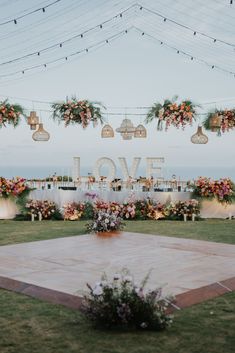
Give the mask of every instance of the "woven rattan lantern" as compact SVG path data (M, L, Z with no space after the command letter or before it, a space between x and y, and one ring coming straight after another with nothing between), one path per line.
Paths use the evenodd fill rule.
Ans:
M146 138L147 136L147 131L145 127L141 124L137 126L134 133L134 137L137 138Z
M202 130L202 126L198 126L197 132L193 135L192 134L191 141L192 143L197 144L206 144L208 141L208 137L204 134L203 134Z
M112 127L110 125L106 124L106 126L105 124L101 131L101 137L104 138L113 138L114 136L114 131Z
M35 111L31 111L29 117L27 118L27 122L29 126L30 124L30 129L32 130L36 130L37 125L39 124L39 120L38 116L37 116Z
M131 140L134 134L135 130L135 128L133 124L130 119L124 119L122 122L120 127L115 130L120 133L124 140Z
M45 129L44 131L43 125L44 124L40 123L38 129L38 130L33 133L32 137L34 141L48 141L50 137L50 135Z
M210 130L213 132L217 132L220 129L221 125L222 117L217 114L219 113L217 113L213 114L210 118L209 123Z

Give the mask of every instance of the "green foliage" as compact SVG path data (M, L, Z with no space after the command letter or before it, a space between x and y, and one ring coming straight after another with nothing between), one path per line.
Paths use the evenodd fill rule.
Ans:
M97 102L92 102L88 100L77 100L75 96L70 101L58 103L58 102L51 105L53 112L52 117L59 122L64 121L66 127L71 124L78 124L85 128L92 122L93 122L94 127L98 122L103 123L103 118L101 108L104 108L101 103Z
M11 125L12 125L15 127L19 125L20 119L21 116L25 116L24 108L21 105L17 104L10 104L7 99L4 101L0 102L0 117L1 115L0 124L0 128L4 127L2 126L6 127L6 124Z
M88 284L89 294L84 297L83 308L84 313L95 325L108 328L113 328L151 330L162 330L171 325L173 316L166 313L167 307L172 298L163 298L161 288L149 291L144 289L147 282L149 275L147 275L138 287L134 283L133 278L127 270L121 272L121 274L115 274L112 281L108 281L107 275L104 275L99 283L93 288Z

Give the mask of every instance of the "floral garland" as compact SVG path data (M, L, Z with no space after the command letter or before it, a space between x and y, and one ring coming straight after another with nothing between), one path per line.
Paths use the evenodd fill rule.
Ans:
M224 133L234 129L235 127L235 109L230 110L227 109L223 110L216 110L212 112L209 112L206 119L204 120L203 124L206 130L211 130L210 122L214 115L217 114L218 116L219 121L219 125L216 129L218 133L218 135L221 135L221 132Z
M3 177L0 177L0 197L4 198L15 197L13 198L18 197L29 190L29 189L25 182L26 180L22 178L18 177L11 179L7 179Z
M235 198L235 186L231 179L227 178L222 178L218 180L213 180L210 178L204 177L200 177L196 180L192 186L194 190L193 194L195 195L193 196L203 199L211 199L215 198L219 202L223 204L228 204L233 202Z
M16 104L11 105L6 99L5 101L1 102L0 103L0 128L5 127L6 127L6 124L13 125L15 128L19 123L21 114L22 115L24 115L24 111L22 107L20 105Z
M175 97L171 100L166 99L163 104L159 103L155 103L151 108L147 114L146 123L148 123L154 120L154 118L158 118L158 122L157 129L162 131L163 127L163 122L165 122L165 130L167 130L169 126L173 126L177 128L177 129L181 127L183 130L187 124L192 125L194 119L196 114L195 106L190 100L186 100L178 103L176 101L178 97Z
M103 124L103 120L101 110L101 104L96 102L91 102L87 100L77 100L74 96L70 101L59 103L52 103L53 115L53 119L60 121L58 122L64 121L66 127L67 126L73 124L78 124L85 128L92 122L95 127L99 120Z
M192 214L199 216L200 212L199 203L197 200L178 201L174 203L166 204L162 204L153 200L150 199L146 200L141 200L126 202L122 204L115 202L105 202L101 200L97 200L94 204L88 203L71 203L64 206L64 220L72 220L89 219L100 212L118 217L125 220L149 219L154 220L169 219L182 220L185 213L189 218L192 218ZM91 208L90 209L88 217L84 215L87 213L87 207Z

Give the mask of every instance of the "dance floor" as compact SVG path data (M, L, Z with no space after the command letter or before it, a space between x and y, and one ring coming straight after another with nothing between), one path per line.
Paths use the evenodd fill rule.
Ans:
M165 294L177 294L222 281L235 276L235 245L151 235L124 232L119 235L109 238L92 235L75 236L50 240L26 243L0 247L0 276L7 278L70 294L82 294L86 288L86 282L92 285L98 282L104 271L109 277L127 267L134 274L134 278L137 283L151 270L148 287L153 288L163 286Z

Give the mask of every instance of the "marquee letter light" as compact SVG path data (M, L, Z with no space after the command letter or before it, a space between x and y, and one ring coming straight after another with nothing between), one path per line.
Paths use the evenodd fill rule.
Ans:
M119 159L120 164L123 176L123 180L125 181L129 180L128 179L130 175L133 179L134 178L136 177L136 173L140 163L141 159L140 157L135 157L131 166L130 171L128 170L127 161L126 163L126 158L122 157L117 158Z
M147 158L146 159L147 165L146 174L146 178L150 178L154 174L160 177L161 176L161 172L162 168L155 165L155 163L164 163L164 158L160 157L153 158L149 157Z
M73 157L73 181L77 181L77 180L80 176L80 157Z
M100 174L100 170L102 166L106 164L107 165L109 169L109 173L107 177L108 182L109 181L113 181L111 180L115 179L116 173L116 168L115 164L112 159L104 157L101 158L97 160L93 170L93 174L98 181L99 181L101 176Z

